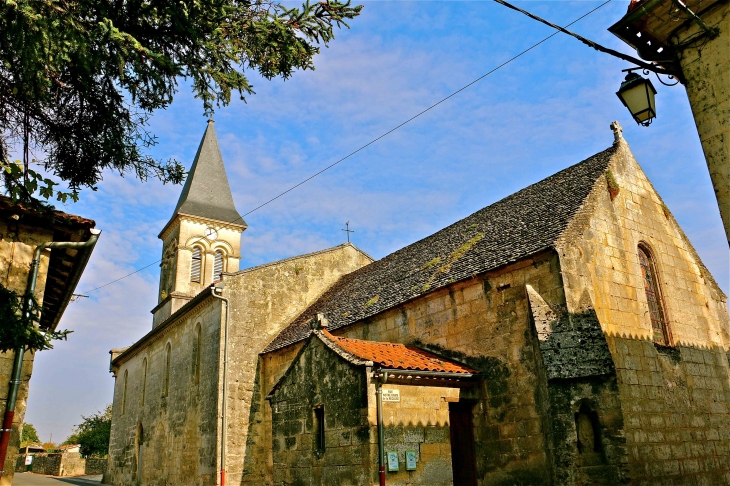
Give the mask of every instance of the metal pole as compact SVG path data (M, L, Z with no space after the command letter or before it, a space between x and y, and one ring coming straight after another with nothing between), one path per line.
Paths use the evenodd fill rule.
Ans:
M217 294L215 290L223 290L218 288L213 288L212 296L225 302L226 306L226 310L224 322L224 340L223 363L222 407L222 421L221 444L221 486L225 486L225 474L227 427L227 398L228 352L229 313L230 307L230 303L228 299Z
M5 473L4 468L14 416L14 412L21 380L23 358L25 350L23 346L15 350L14 362L11 376L9 392L0 437L0 477ZM81 249L95 246L101 231L96 229L90 229L91 237L85 242L47 242L40 245L35 249L23 304L23 313L26 319L30 318L32 310L32 297L35 292L41 254L44 249L65 248Z
M377 381L376 388L376 404L377 416L378 438L379 471L379 478L380 486L386 486L386 475L385 464L386 464L384 448L384 433L383 420L382 397L382 385L387 379L387 374L384 374L382 378Z

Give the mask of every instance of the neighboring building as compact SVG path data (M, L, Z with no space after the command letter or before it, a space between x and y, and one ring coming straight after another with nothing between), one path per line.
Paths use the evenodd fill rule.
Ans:
M641 58L656 62L673 71L682 79L688 96L718 202L727 237L730 243L730 3L726 0L632 0L627 15L608 30L636 49Z
M22 296L25 292L29 277L29 270L34 251L40 245L47 242L87 242L95 231L95 221L57 211L40 212L14 204L7 198L0 196L0 285L12 290ZM43 251L40 262L35 297L42 306L41 328L51 330L56 328L69 302L93 249L91 245L84 249L56 249ZM11 485L19 444L19 432L25 414L29 380L32 372L34 353L26 352L24 356L21 380L7 455L5 462L4 474L0 478L0 485ZM0 413L5 412L14 357L14 352L0 353Z
M165 244L160 296L151 331L130 347L112 351L111 368L116 378L109 463L104 482L116 485L142 484L219 485L223 465L227 484L348 485L378 484L377 389L383 390L383 448L398 469L387 472L387 485L610 484L730 484L730 324L725 297L632 155L617 126L615 145L376 262L349 244L238 272L238 233L216 211L236 212L231 202L216 208L195 207L183 214L187 199L215 191L217 200L229 201L229 187L210 124L174 216L161 235ZM202 174L215 169L217 182Z
M81 448L80 444L64 444L66 445L61 445L59 448L59 452L64 453L80 453L80 448Z

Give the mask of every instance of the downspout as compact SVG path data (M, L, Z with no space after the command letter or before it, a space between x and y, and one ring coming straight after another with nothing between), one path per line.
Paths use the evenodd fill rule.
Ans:
M384 443L383 409L382 406L382 385L386 383L388 373L384 372L381 378L377 380L376 391L376 406L377 416L378 438L379 471L379 482L380 486L386 486L386 477Z
M227 393L228 359L228 345L229 317L230 303L228 299L216 293L218 290L222 291L222 288L217 287L213 289L212 296L225 302L226 306L226 310L224 322L224 339L223 362L222 408L222 421L221 444L221 454L220 461L221 465L220 480L220 485L225 486L225 474L227 427Z
M20 385L22 383L21 376L23 357L25 350L24 346L15 350L14 360L4 418L0 436L0 476L4 475L4 468L11 431L17 397ZM85 242L47 242L36 247L31 265L29 277L23 303L23 313L26 318L30 318L32 302L31 298L35 292L41 254L44 249L65 248L76 249L93 248L97 241L101 231L97 229L90 229L91 237Z

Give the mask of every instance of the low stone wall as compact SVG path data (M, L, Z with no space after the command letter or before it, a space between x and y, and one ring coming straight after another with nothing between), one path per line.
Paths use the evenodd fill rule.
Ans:
M21 472L32 471L33 473L45 475L59 476L61 471L62 453L35 453L29 455L34 457L31 465L26 466L25 464L26 454L22 454L17 457L16 464L16 472Z
M91 458L87 458L85 462L85 469L84 474L89 475L94 475L105 474L108 462L108 459Z
M25 466L26 454L17 456L15 472L26 472L30 471L37 474L56 476L70 476L93 475L104 474L108 460L106 459L90 458L85 459L78 453L35 453L30 455L34 457L31 465Z
M61 466L59 476L77 476L85 474L85 459L81 457L80 453L62 453Z

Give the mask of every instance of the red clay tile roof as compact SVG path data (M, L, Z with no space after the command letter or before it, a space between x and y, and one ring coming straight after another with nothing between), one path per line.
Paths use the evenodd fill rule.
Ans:
M448 372L467 374L475 374L479 372L455 362L450 361L415 347L397 343L369 341L335 336L323 329L322 333L334 343L345 351L361 359L371 361L385 368L419 371Z

